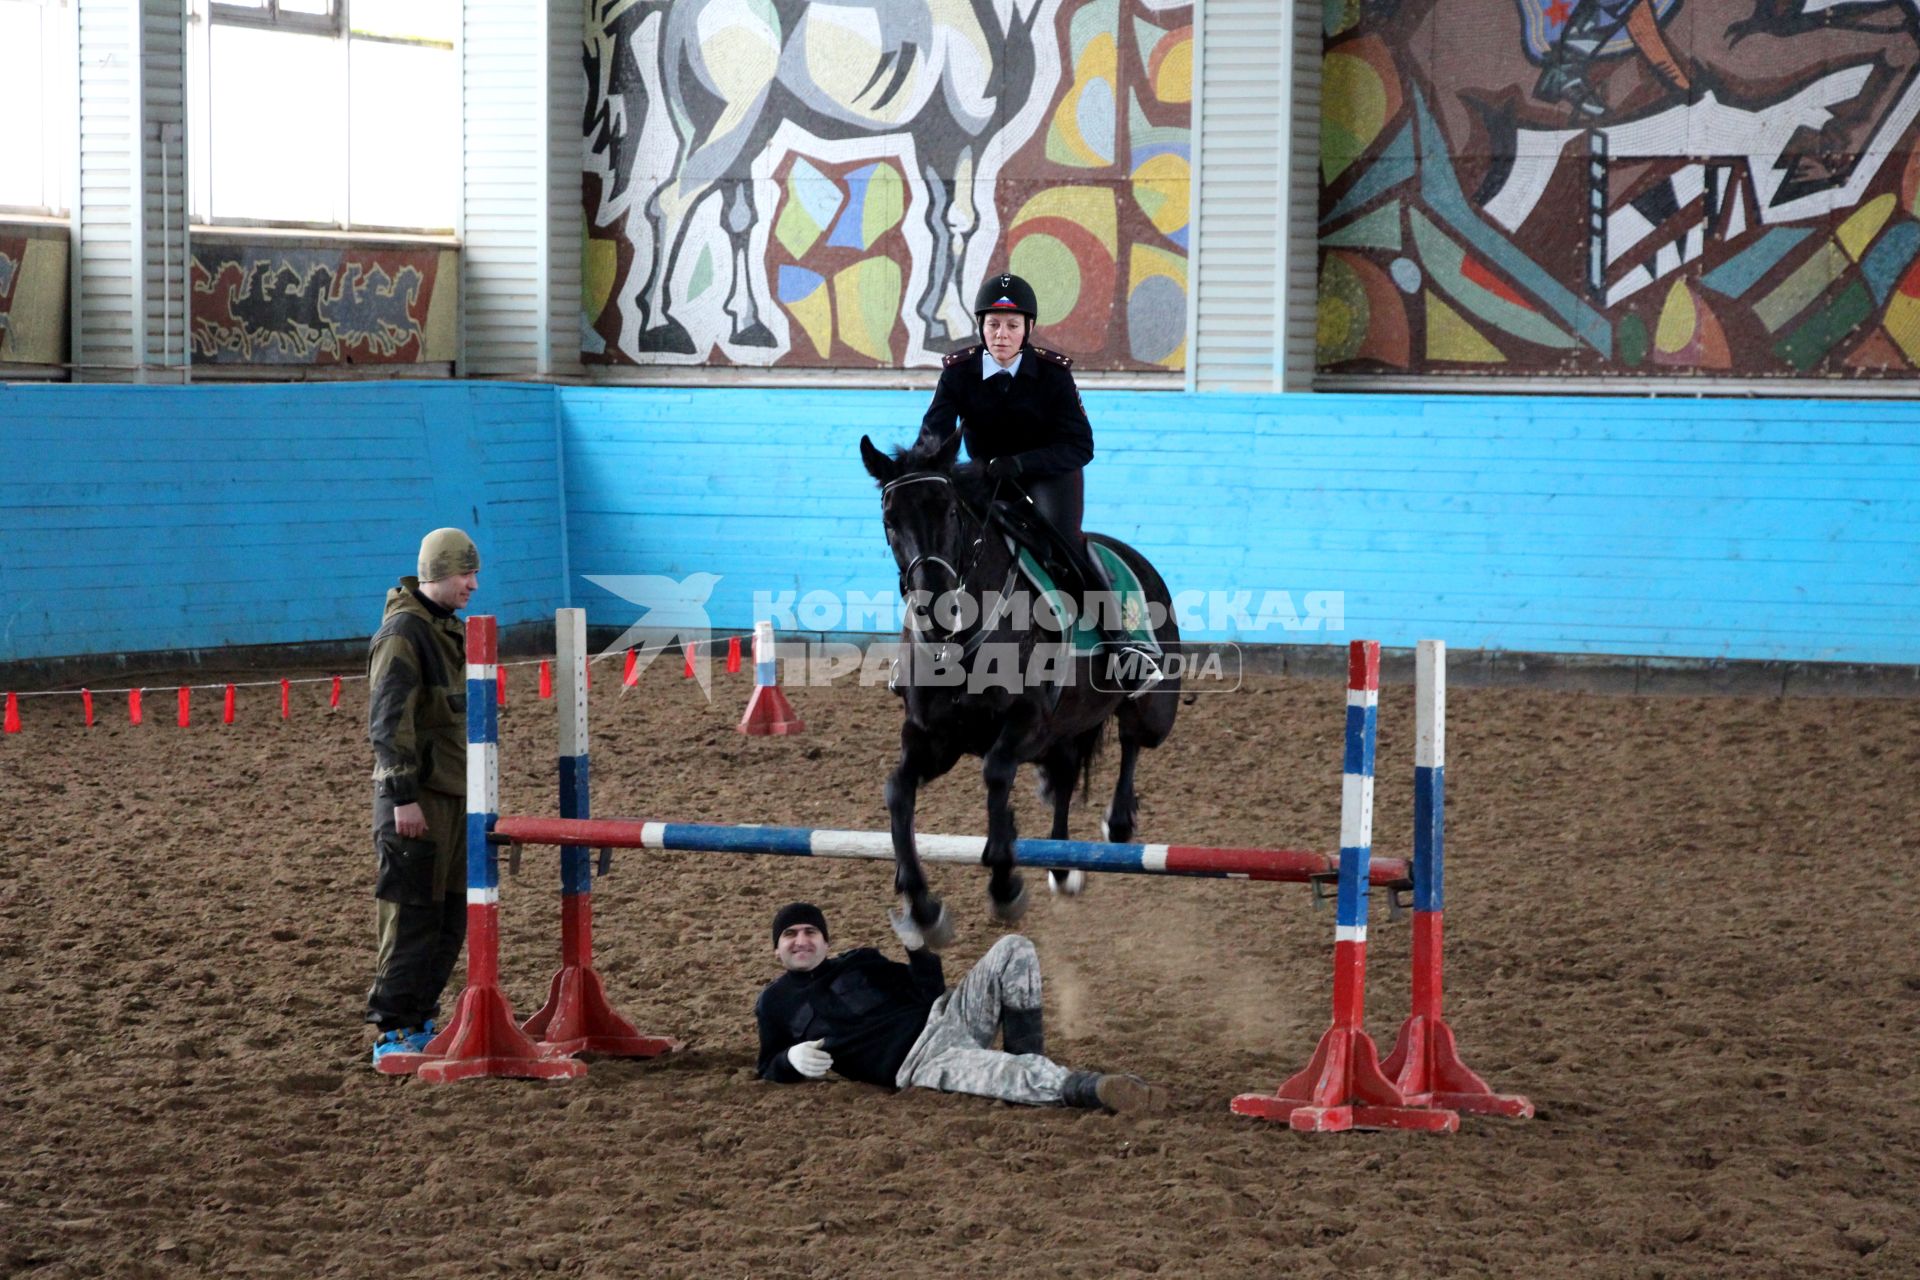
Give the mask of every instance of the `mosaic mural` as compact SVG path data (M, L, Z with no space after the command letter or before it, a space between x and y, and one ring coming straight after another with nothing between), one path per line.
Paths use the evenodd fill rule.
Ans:
M1327 372L1858 377L1909 376L1920 364L1920 0L1330 0L1325 9L1318 365Z
M276 243L217 243L195 239L191 267L193 360L196 365L327 365L404 364L453 361L456 353L457 272L453 250L386 246L295 246Z
M65 361L67 348L68 244L66 227L0 225L0 365L58 365Z
M1041 298L1042 343L1073 353L1080 367L1175 370L1184 368L1193 43L1191 0L589 0L587 67L583 353L588 362L864 367L934 366L946 352L976 340L969 306L980 281L1006 267L1032 279Z

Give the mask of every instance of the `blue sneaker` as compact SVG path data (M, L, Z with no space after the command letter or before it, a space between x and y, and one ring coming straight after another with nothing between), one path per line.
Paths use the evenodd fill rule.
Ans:
M377 1065L386 1055L394 1053L420 1053L431 1036L427 1033L411 1027L385 1031L376 1039L372 1052L372 1061Z

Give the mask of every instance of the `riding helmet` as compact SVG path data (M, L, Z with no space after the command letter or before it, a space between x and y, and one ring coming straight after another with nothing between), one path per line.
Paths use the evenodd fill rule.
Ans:
M979 318L990 312L1012 311L1025 315L1030 325L1037 324L1037 298L1031 286L1021 277L1005 273L985 279L976 297L973 313Z

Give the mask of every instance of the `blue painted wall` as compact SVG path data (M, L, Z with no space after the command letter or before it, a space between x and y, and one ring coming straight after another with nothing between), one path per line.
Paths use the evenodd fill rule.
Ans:
M482 585L472 604L510 623L550 618L563 590L563 530L554 396L548 387L383 383L255 387L0 386L0 659L341 639L369 635L378 623L385 589L413 569L418 540L431 527L457 524L475 533L483 554Z
M887 446L911 439L927 397L919 392L552 387L489 383L256 387L0 387L0 659L351 638L372 630L386 586L410 568L419 533L441 523L474 529L487 564L475 605L511 623L542 621L571 594L597 625L630 625L642 610L586 576L718 577L707 612L716 628L746 629L759 594L787 603L806 629L875 630L874 618L807 611L809 597L836 610L852 593L890 601L896 576L879 531L877 496L856 455L861 433ZM1087 395L1100 455L1089 474L1089 527L1114 532L1152 555L1176 592L1200 592L1199 638L1325 644L1364 634L1398 647L1433 634L1457 647L1568 653L1920 663L1920 407L1889 403L1350 396L1236 397L1108 392ZM1341 628L1284 629L1277 619L1327 610L1320 593L1339 593Z
M1326 644L1364 635L1398 647L1437 635L1456 648L1711 658L1920 663L1920 407L1898 403L1355 396L1243 397L1093 392L1086 397L1100 455L1089 472L1088 527L1120 535L1152 557L1174 590L1217 593L1196 638ZM887 446L911 439L927 397L921 393L562 388L574 592L596 624L631 624L635 608L581 581L581 573L721 574L708 610L717 628L749 626L754 593L891 593L895 573L879 533L877 497L856 456L861 433ZM1256 626L1262 601L1305 618L1319 592L1341 593L1344 631ZM1235 592L1246 592L1244 620L1230 610Z

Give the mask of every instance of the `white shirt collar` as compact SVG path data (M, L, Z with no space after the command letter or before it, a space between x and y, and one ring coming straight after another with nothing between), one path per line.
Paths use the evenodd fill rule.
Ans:
M1011 365L1002 368L990 351L983 348L982 353L983 380L1001 372L1005 372L1009 374L1017 374L1024 356L1024 348L1017 352Z

